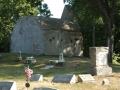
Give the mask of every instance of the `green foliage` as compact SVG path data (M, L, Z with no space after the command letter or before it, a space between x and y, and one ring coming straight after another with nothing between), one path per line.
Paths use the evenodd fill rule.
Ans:
M83 34L83 42L84 52L84 56L89 56L89 47L92 47L93 45L93 31L94 29L95 37L95 46L106 46L106 38L104 26L105 26L103 20L103 19L99 11L90 3L89 2L88 0L63 0L66 1L71 5L76 18L80 26L82 34Z
M83 38L84 55L87 56L89 56L89 47L93 46L93 30L96 32L94 32L95 34L95 46L105 46L107 45L106 41L107 43L107 38L106 36L107 32L105 32L106 30L104 21L102 16L97 8L95 7L90 3L89 4L89 0L63 0L64 2L68 2L72 7L76 18L81 28L81 31L83 35L84 40ZM120 53L120 25L120 2L118 1L117 0L115 15L114 13L115 20L114 20L116 28L115 33L114 45L114 49L115 53ZM110 4L111 7L111 3L107 3Z
M114 41L115 45L114 43L114 49L116 54L120 54L120 2L117 2L116 10L114 15L115 19L116 30L115 31L115 37Z
M36 15L40 14L41 10L43 12L41 13L48 12L45 14L44 15L48 17L51 15L50 9L49 11L48 8L43 7L44 8L39 8L45 5L43 4L42 6L42 0L0 0L0 43L1 47L0 48L0 52L7 52L11 49L9 49L10 45L10 35L16 23L19 18L27 15ZM47 7L47 5L45 6Z
M112 56L113 62L113 64L119 64L120 66L120 54L115 54L114 52Z

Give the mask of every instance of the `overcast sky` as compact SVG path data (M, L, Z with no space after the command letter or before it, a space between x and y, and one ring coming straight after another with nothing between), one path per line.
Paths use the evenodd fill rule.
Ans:
M61 17L64 7L65 4L64 4L63 0L44 0L43 4L44 3L48 3L47 4L51 12L52 15L53 13L53 16L51 17L57 18L61 18Z

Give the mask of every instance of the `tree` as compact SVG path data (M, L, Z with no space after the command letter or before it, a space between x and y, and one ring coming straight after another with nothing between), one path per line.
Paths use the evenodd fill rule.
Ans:
M10 44L10 40L9 40L11 32L12 32L14 26L19 18L27 15L32 15L36 16L36 15L40 14L41 10L42 12L47 12L46 17L48 13L49 17L51 14L50 10L48 10L48 8L43 11L42 11L44 8L44 7L40 9L40 7L44 6L42 5L42 1L44 0L0 0L0 46L1 44L0 48L0 52L8 52L9 50Z
M108 61L110 63L112 63L112 56L114 45L114 36L115 32L114 17L114 13L116 6L116 0L89 0L90 2L100 10L100 12L104 19L106 29L106 33L109 50Z
M111 63L112 63L112 56L114 45L114 38L115 30L114 17L114 13L116 6L116 0L85 0L86 3L90 2L90 3L98 9L103 18L105 24L107 41L107 45L109 48L108 62ZM71 5L74 4L75 1L78 1L76 0L63 0L69 2L70 2Z

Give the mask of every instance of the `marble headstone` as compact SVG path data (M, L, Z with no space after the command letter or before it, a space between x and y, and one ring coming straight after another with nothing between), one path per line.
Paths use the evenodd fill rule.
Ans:
M92 74L79 74L78 77L78 81L81 82L86 83L90 83L93 82L91 83L95 82L95 79L90 75Z
M61 53L59 54L59 58L58 62L65 62L64 58L63 57L63 53Z
M112 68L108 66L108 47L89 47L90 55L90 60L89 64L90 62L90 67L88 73L92 74L93 75L111 75L112 73Z
M53 82L60 83L58 82L63 83L68 83L72 84L76 82L76 80L75 75L71 74L57 74L57 76L56 74L52 80L52 82Z

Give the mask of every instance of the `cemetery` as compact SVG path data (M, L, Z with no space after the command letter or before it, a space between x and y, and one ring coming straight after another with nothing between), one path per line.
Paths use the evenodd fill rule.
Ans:
M108 64L107 61L100 61L104 59L106 59L105 53L106 47L101 47L98 49L98 47L92 48L94 47L90 47L90 54L95 52L91 52L91 49L95 49L93 51L96 49L102 51L103 49L103 56L101 52L95 57L96 56L91 56L90 58L84 57L71 57L62 55L62 53L59 53L61 54L55 56L45 55L41 55L25 54L19 51L18 53L0 53L1 56L0 61L0 90L119 90L120 76L120 72L119 67L120 69L119 63L117 64ZM53 60L52 61L60 60L64 61L64 65L60 66L52 63L49 61ZM25 69L27 70L28 67L31 71L32 69L31 77L27 80ZM30 57L31 57L37 61L35 62L26 63L26 59L28 62L28 57L32 60ZM108 72L107 75L104 70L99 71L101 70L98 69L94 70L94 68L99 68L106 69L109 71L105 71ZM55 67L44 69L40 69L42 68L50 65L52 65ZM22 58L22 60L17 61L15 60L18 60L18 57ZM94 60L97 56L97 58L94 62ZM95 63L91 63L91 61L93 62ZM92 57L92 61L91 59Z
M108 47L89 47L89 57L83 57L83 35L82 35L80 27L77 22L69 5L65 5L61 19L50 18L46 17L38 16L25 16L19 19L16 24L11 35L10 40L10 53L0 53L0 90L120 90L120 63L116 62L115 61L112 65L108 63L108 54L109 50Z

